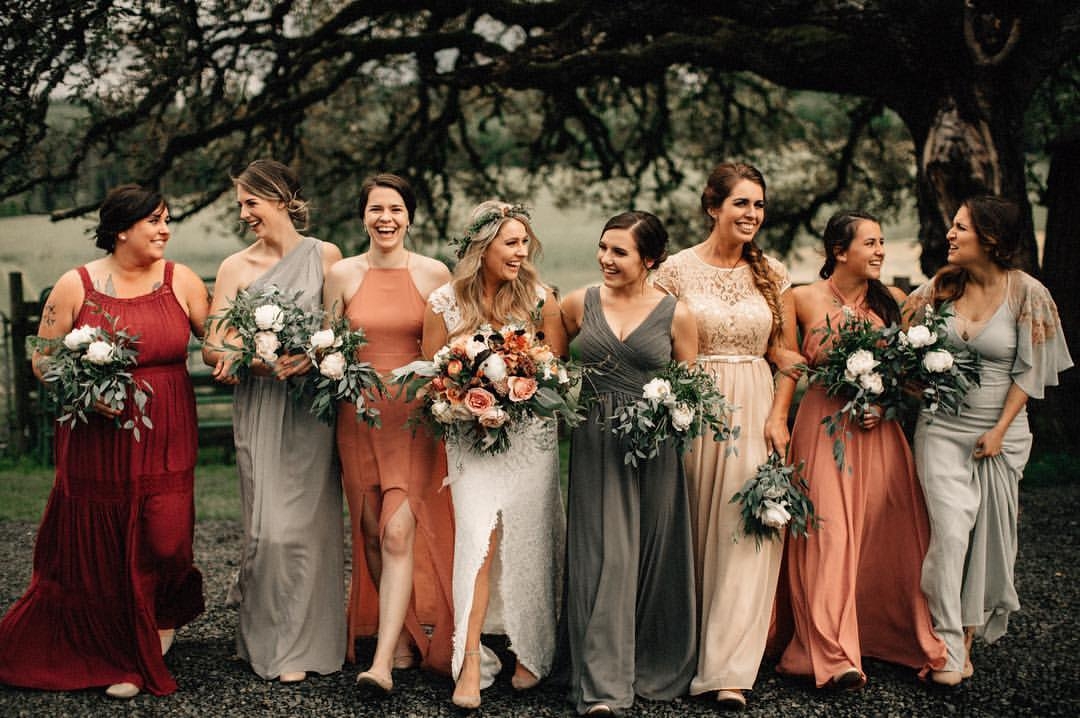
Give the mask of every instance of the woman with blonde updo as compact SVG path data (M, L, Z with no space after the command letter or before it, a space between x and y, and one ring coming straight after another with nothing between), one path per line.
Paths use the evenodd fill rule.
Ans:
M495 653L480 644L481 632L506 634L518 661L511 683L518 691L533 687L550 669L554 658L565 521L559 484L557 426L553 419L535 419L510 427L510 449L495 455L474 452L466 439L447 441L448 480L456 518L453 579L454 628L451 675L457 680L452 702L459 707L471 709L480 706L480 690L490 685L501 668ZM566 355L567 343L557 298L540 280L532 261L541 249L524 207L489 200L473 209L469 229L459 246L459 260L451 281L429 295L423 338L423 354L431 358L447 341L471 333L485 323L497 328L512 321L542 334L555 355Z

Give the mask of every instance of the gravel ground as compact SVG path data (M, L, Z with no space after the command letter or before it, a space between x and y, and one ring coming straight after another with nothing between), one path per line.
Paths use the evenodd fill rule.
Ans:
M919 682L911 670L867 660L868 686L856 693L818 691L807 683L779 677L766 659L744 716L1058 716L1071 718L1080 715L1080 637L1072 618L1080 608L1079 486L1026 486L1022 498L1021 543L1016 576L1023 609L1013 617L1008 635L992 647L978 642L974 650L975 677L956 690L935 689ZM462 715L450 703L451 681L414 670L395 672L395 693L382 700L358 692L353 679L361 667L349 665L339 674L312 678L293 686L261 680L232 656L236 614L222 605L226 585L235 566L239 534L233 522L205 522L196 525L196 558L205 575L208 612L180 632L167 660L180 688L172 696L157 698L144 694L125 702L110 701L98 690L58 693L0 688L0 716L399 716L420 717ZM525 694L515 695L505 675L484 694L479 716L572 716L563 688L547 683ZM26 523L0 522L0 605L7 609L28 583L35 526ZM629 716L710 716L720 712L709 700L689 698L666 704L638 700ZM374 646L367 642L360 646L360 663L366 665Z

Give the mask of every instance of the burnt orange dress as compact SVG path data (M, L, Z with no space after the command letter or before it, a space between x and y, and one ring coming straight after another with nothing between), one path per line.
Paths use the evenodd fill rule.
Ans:
M898 421L885 421L871 431L852 426L845 444L845 468L839 470L832 453L833 441L820 421L843 406L842 399L828 397L821 386L811 386L800 403L788 453L791 462L805 461L805 476L821 525L806 538L788 537L777 607L778 615L788 610L794 631L777 667L778 672L812 677L819 688L852 667L862 672L862 657L868 656L918 669L943 667L946 647L933 630L928 605L920 588L921 566L929 543L929 525L923 496L916 478L911 452ZM822 362L830 347L822 345L822 334L812 328L806 334L801 351L810 363ZM862 305L855 310L880 325L881 320ZM833 327L843 320L839 306L830 320ZM779 603L789 594L790 607Z
M451 606L454 526L449 491L440 490L447 471L444 449L425 428L405 426L415 405L402 400L382 399L375 404L381 411L382 428L374 429L356 420L352 404L342 404L338 415L337 438L343 473L342 479L352 521L352 577L348 605L348 661L355 662L355 638L378 633L378 591L367 562L361 516L365 503L372 506L379 517L380 537L387 522L406 500L416 519L413 596L404 623L422 656L422 666L449 675L453 616ZM358 354L386 378L390 371L419 358L425 301L414 285L408 267L398 268L369 268L360 286L344 310L352 328L362 327L369 342Z

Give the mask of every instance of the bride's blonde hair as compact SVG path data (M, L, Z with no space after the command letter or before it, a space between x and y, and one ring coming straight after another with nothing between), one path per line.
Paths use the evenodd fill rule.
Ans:
M464 238L457 242L464 245L460 251L460 259L453 272L452 284L461 314L461 324L453 331L454 336L471 332L486 321L497 326L507 322L534 323L538 301L536 287L540 282L533 260L541 252L541 245L532 228L529 216L524 207L490 199L478 205L471 213L469 226ZM529 240L527 257L523 260L517 277L500 285L490 307L484 307L483 294L482 256L508 220L516 220L524 226Z

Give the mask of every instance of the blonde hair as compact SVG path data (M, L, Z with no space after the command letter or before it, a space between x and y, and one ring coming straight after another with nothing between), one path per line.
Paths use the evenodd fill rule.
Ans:
M263 199L282 202L296 229L302 231L307 229L309 218L309 203L303 197L298 176L287 166L274 160L260 159L252 162L238 175L232 178L234 184L241 186L251 193Z
M471 212L467 246L454 270L451 282L461 314L461 324L453 330L453 337L471 332L487 321L497 325L510 321L534 325L538 300L536 290L541 283L533 261L543 249L532 228L528 214L520 206L490 199L479 205ZM516 220L524 226L529 240L527 257L523 260L517 278L500 284L490 308L484 306L482 256L495 239L501 229L508 220ZM480 221L485 215L491 216L487 222Z

